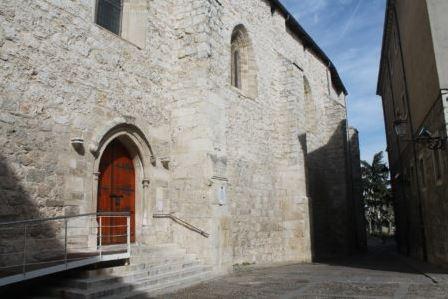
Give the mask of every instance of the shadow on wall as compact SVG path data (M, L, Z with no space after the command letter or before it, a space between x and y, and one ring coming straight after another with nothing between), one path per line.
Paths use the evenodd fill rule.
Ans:
M14 225L0 225L0 279L3 277L22 273L24 269L27 271L34 270L57 264L64 260L65 245L64 232L64 222L44 222L27 225L26 232L27 240L25 244L25 228L24 224ZM21 180L8 165L4 156L0 155L0 223L43 218L63 215L64 211L63 207L52 210L45 214L43 209L47 203L44 199L33 199L22 185ZM29 296L43 296L50 295L50 290L58 286L66 278L82 278L84 273L78 269L22 282L6 286L0 288L0 297L5 298L10 297L25 298ZM88 247L88 242L84 239L76 244L69 244L69 249L72 245L71 254L77 256L86 252L76 249L80 246ZM105 279L109 278L114 280L115 285L120 288L125 288L132 292L135 288L131 285L123 282L117 282L116 277L103 275ZM26 252L27 267L23 269L24 251ZM113 264L101 264L103 268ZM92 269L96 266L90 266L83 269Z
M306 160L308 195L311 199L310 206L312 250L313 260L317 261L329 257L350 255L358 251L358 226L363 224L357 223L356 213L363 213L355 208L357 199L353 197L350 161L347 151L348 147L345 120L342 120L337 126L327 144L313 151L308 152L310 142L313 137L301 136L300 142L306 154Z
M55 256L59 256L64 253L64 248L59 240L55 238L60 228L56 223L52 224L48 223L36 223L27 225L19 224L0 225L0 276L21 273L23 270L23 262L34 263L30 268L40 267L37 263ZM0 155L0 218L2 223L40 218L45 217L42 215L40 205L45 205L45 201L35 200L26 192L19 179L14 172L8 165L5 158ZM57 214L61 215L62 207L58 210L51 211L55 217ZM37 184L32 188L40 188ZM32 176L31 171L28 175Z

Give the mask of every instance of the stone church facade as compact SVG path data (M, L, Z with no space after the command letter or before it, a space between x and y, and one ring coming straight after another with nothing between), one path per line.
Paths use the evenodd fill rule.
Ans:
M233 264L310 261L314 258L351 253L362 245L362 231L356 228L362 221L354 211L361 211L358 180L351 180L359 161L356 132L347 129L345 97L347 93L336 70L329 59L278 1L250 0L169 0L157 1L143 0L105 1L120 4L118 13L109 7L103 8L107 17L118 15L115 23L98 15L103 1L3 0L0 5L0 215L3 221L97 212L100 207L99 197L106 154L118 148L124 152L132 171L133 213L133 237L136 242L152 244L175 243L200 256L218 271L229 269ZM153 216L172 213L208 233L208 238L184 228L171 220Z

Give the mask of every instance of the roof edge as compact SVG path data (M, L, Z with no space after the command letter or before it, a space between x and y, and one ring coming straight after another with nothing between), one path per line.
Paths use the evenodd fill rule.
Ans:
M338 90L348 96L347 90L336 68L331 60L321 48L317 44L313 39L304 29L298 22L295 18L286 8L279 0L269 0L274 7L278 9L285 17L286 23L295 34L304 42L304 46L311 48L319 58L323 60L327 65L330 70L333 82Z
M387 32L389 25L389 15L392 3L392 1L391 0L387 0L387 2L385 12L384 26L383 31L382 44L381 55L380 59L377 83L377 88L376 92L378 96L381 96L380 91L382 75L382 71L384 63L385 55L385 49L387 45L386 40L387 36Z

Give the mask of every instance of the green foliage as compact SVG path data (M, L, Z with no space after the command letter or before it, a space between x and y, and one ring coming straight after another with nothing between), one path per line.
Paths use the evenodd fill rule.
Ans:
M382 227L389 227L389 233L392 233L392 229L394 218L392 203L392 197L389 176L389 170L384 160L383 152L380 152L375 155L371 164L365 161L361 161L361 168L363 192L363 197L365 209L366 219L369 225L369 233L373 235L382 233Z

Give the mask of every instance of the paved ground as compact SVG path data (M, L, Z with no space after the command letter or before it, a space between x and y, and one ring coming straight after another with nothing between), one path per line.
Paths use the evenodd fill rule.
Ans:
M175 293L166 295L159 298L285 298L441 298L448 298L448 271L439 270L427 265L416 263L399 256L396 252L392 243L384 245L377 243L370 248L369 254L352 257L348 259L316 264L301 264L277 266L268 268L254 267L245 267L236 273Z

